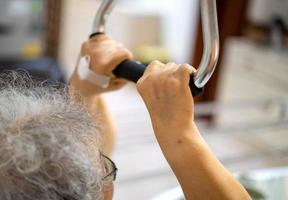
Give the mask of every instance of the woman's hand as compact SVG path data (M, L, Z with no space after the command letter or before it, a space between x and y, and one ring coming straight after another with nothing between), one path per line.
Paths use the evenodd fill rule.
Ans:
M169 64L165 65L159 62L155 61L148 66L142 78L138 81L137 86L138 90L142 97L150 114L155 135L163 153L179 182L187 200L193 199L238 200L250 199L249 195L241 185L224 167L210 150L208 146L199 133L193 119L194 105L193 98L189 86L190 75L195 69L188 65L183 65Z
M187 137L196 136L198 135L197 129L194 123L194 103L189 84L190 78L190 74L196 70L187 64L179 65L172 63L165 65L157 61L153 61L147 68L144 74L138 82L137 84L137 88L145 103L150 115L155 135L164 154L168 156L178 155L174 148L183 141L187 140Z
M144 101L149 112L153 123L154 129L156 128L156 134L158 129L179 129L180 127L184 129L191 125L193 121L194 104L192 95L189 87L190 75L196 70L187 64L179 65L172 63L165 65L157 61L153 61L147 68L142 78L137 82L137 88Z
M103 88L94 84L87 80L80 79L77 68L75 69L70 82L70 92L74 99L80 102L84 101L87 108L89 112L95 116L96 113L101 115L101 120L103 136L103 146L102 151L107 155L111 154L115 141L115 127L113 119L109 111L103 98L100 94L102 93L119 89L124 86L127 81L123 79L119 79L112 74L112 71L123 61L127 59L132 59L132 55L123 45L112 40L109 36L105 35L99 35L94 37L82 45L81 56L90 56L90 70L91 70L98 74L107 76L112 77L108 88ZM79 98L79 92L83 98ZM96 118L98 124L98 117L97 119Z
M90 70L91 70L98 74L107 76L112 77L108 88L103 88L91 83L87 80L80 80L76 68L70 81L71 85L80 91L83 96L88 97L97 95L102 93L119 89L123 87L127 81L123 79L118 78L113 75L112 72L120 63L127 59L132 59L133 57L132 53L126 49L123 45L112 40L109 36L105 35L99 35L82 44L81 56L90 56L91 60L90 65Z

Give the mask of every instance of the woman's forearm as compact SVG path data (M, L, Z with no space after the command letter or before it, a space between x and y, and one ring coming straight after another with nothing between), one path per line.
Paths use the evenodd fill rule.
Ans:
M88 82L84 80L80 80L77 74L73 72L70 82L70 93L73 97L76 102L83 103L86 105L88 111L95 117L95 121L100 124L103 137L103 145L102 149L103 153L109 156L112 152L115 144L115 126L113 118L110 113L107 107L105 100L103 96L99 94L95 94L95 86Z
M181 186L187 200L202 199L237 200L241 200L250 199L249 195L243 187L224 167L210 150L206 143L199 134L196 126L192 123L190 128L184 130L167 128L155 130L158 131L162 131L166 134L176 138L169 139L169 142L159 142L162 150L167 160L178 180ZM178 134L169 134L172 131ZM163 134L158 132L156 135Z
M110 154L113 148L114 144L114 135L115 131L113 119L112 118L101 95L106 92L114 91L118 90L124 86L127 82L126 80L113 76L113 70L121 63L125 60L132 60L133 56L131 52L125 48L122 44L112 40L108 35L104 34L99 35L94 37L83 43L81 49L81 56L85 57L87 62L87 68L94 73L103 76L110 77L110 81L107 87L103 88L102 86L87 80L89 78L85 76L80 79L78 74L79 66L76 67L70 81L70 84L76 91L71 90L71 94L75 99L77 101L85 101L88 109L92 114L99 113L97 118L97 122L100 123L102 129L104 142L103 150L106 155Z
M106 104L104 97L100 95L93 98L90 101L88 111L94 114L99 114L97 118L97 122L101 124L100 127L102 131L103 135L103 145L102 149L104 154L108 156L111 155L115 145L115 134L116 130L114 120Z

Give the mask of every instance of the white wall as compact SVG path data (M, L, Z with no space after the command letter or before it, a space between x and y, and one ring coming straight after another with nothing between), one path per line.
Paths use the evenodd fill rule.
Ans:
M169 50L174 61L182 63L191 61L190 57L194 48L194 40L196 32L196 25L198 18L198 0L122 0L117 3L117 6L113 12L108 24L108 33L112 35L115 39L125 43L128 47L132 46L129 43L129 37L139 37L140 39L139 31L150 36L146 40L160 43ZM99 5L100 0L64 0L61 38L60 53L60 58L63 64L66 68L67 74L70 74L75 65L80 48L82 42L86 40L91 30L92 23ZM133 35L127 32L129 29L125 30L125 26L129 28L129 21L127 17L138 17L142 15L157 17L160 19L154 24L148 24L149 29L135 25L139 30Z
M131 0L121 0L118 5L116 9L129 13L128 15L135 18L142 16L158 16L161 21L157 31L160 35L160 39L163 46L168 49L172 57L175 62L191 62L191 55L193 54L194 46L194 42L195 36L197 32L197 27L199 11L198 0L139 0L135 1ZM121 40L116 34L123 34L116 32L115 27L117 26L117 21L119 18L111 16L111 20L116 22L111 22L110 26L115 26L114 28L110 29L112 34L117 38ZM146 34L151 34L148 26L147 25Z
M252 21L253 22L259 24L269 24L271 21L272 17L277 16L278 16L282 17L288 27L288 1L286 0L254 0L250 2L252 3L251 4L249 12L249 17Z
M95 0L64 0L63 4L63 13L61 27L60 44L59 55L61 63L65 68L66 73L67 71L67 76L71 74L75 66L80 49L82 43L88 38L92 28L92 23L99 5L99 1Z
M165 13L164 25L163 29L164 33L163 35L164 41L165 46L170 49L175 61L183 63L184 62L191 62L191 55L193 55L195 43L194 39L195 40L197 32L197 27L199 11L198 0L174 0L164 1L162 2L167 2L166 4L168 7L168 12Z

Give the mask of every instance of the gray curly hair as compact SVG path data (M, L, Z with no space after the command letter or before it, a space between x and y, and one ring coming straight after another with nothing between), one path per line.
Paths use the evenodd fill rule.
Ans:
M69 95L68 87L55 88L32 83L31 79L26 73L10 72L0 75L0 200L73 200L98 200L103 199L102 190L102 167L98 147L101 139L99 127L95 122L90 114L85 110L85 106L75 103ZM92 144L94 145L91 151L87 146Z

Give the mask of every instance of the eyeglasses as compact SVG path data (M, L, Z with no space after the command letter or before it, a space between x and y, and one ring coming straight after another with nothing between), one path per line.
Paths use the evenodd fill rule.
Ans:
M106 156L100 151L100 156L102 161L103 159L104 172L107 174L101 179L106 183L110 183L116 180L116 177L118 169L117 168L115 164L110 158ZM68 200L77 200L73 197L69 196L64 196L57 191L54 192L61 198L59 199ZM105 187L105 184L104 185Z
M101 179L106 182L111 182L116 180L117 172L118 170L115 164L111 159L106 156L101 152L100 153L101 157L103 158L104 164L104 168L106 175Z

